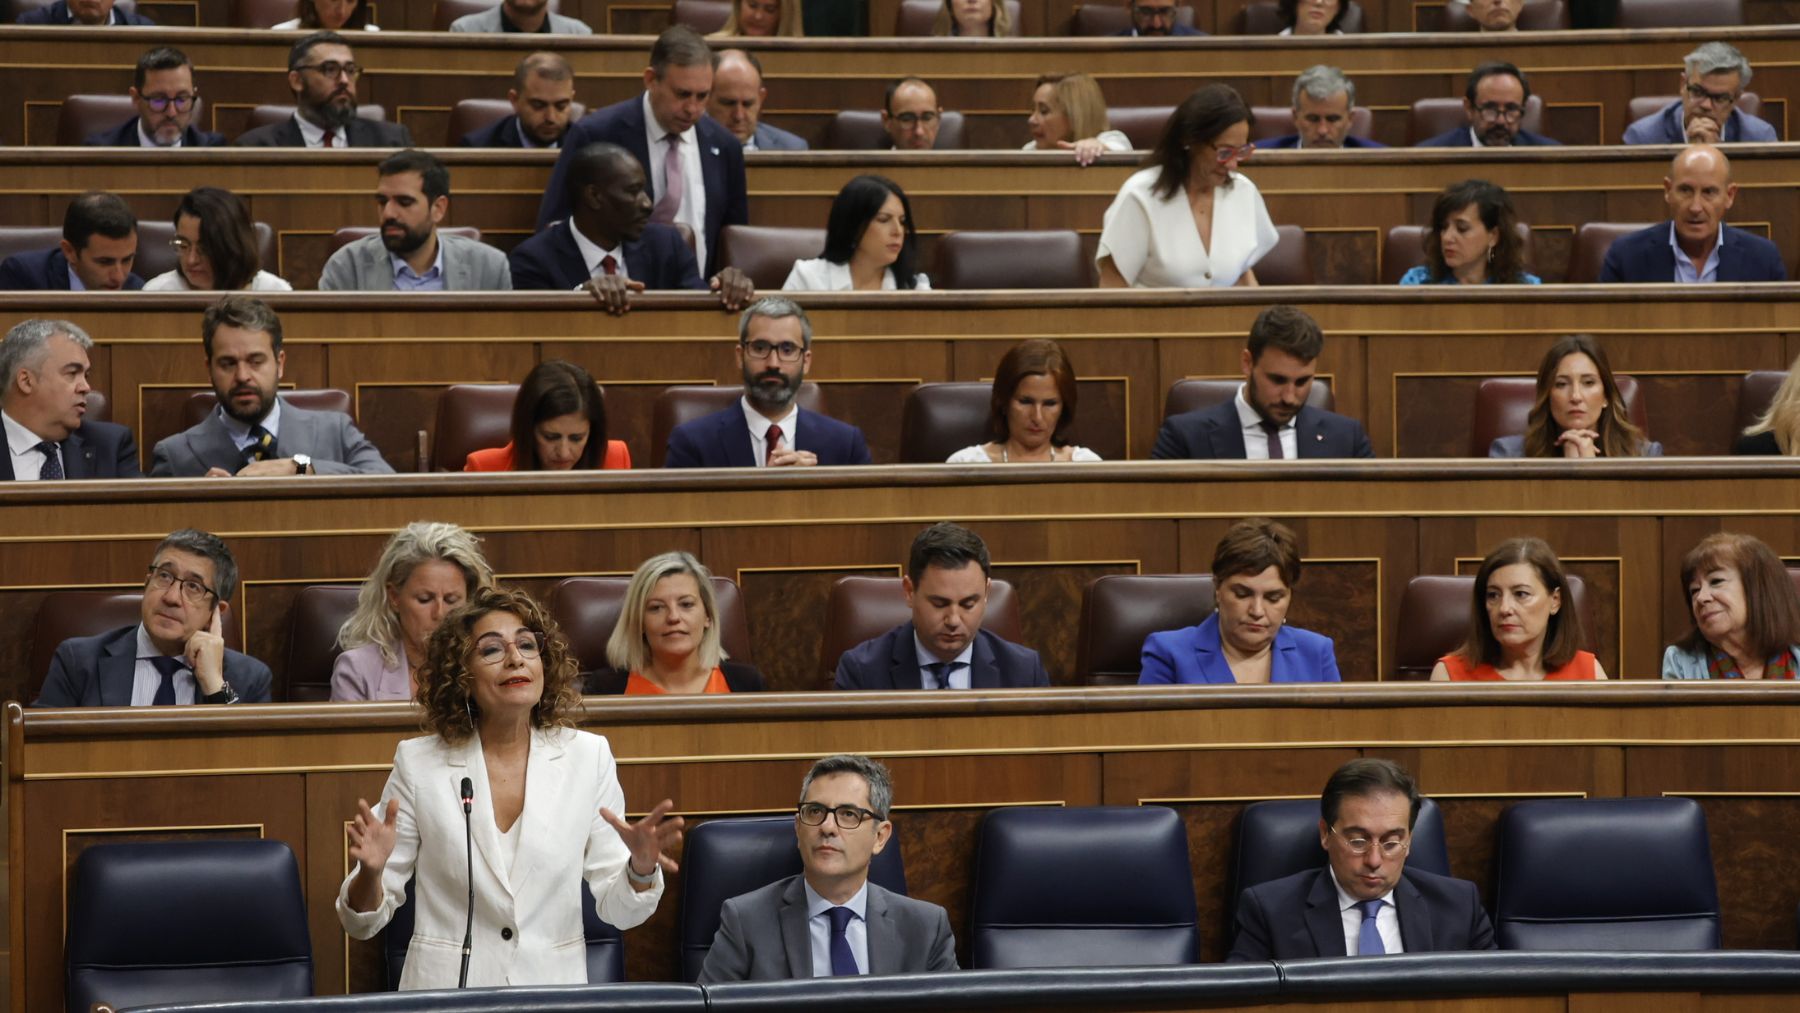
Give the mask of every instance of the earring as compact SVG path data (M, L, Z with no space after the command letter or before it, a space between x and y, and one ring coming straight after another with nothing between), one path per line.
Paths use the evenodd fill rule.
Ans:
M1491 245L1488 249L1487 254L1487 263L1492 264L1494 257L1495 247Z

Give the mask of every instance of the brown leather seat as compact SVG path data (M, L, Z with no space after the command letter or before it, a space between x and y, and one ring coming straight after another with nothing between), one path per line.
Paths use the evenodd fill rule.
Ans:
M934 287L945 289L1070 289L1094 287L1092 259L1084 254L1080 235L1075 230L1030 230L974 231L954 231L940 238L937 245L937 272L933 277Z
M137 257L133 271L147 281L159 275L177 269L179 256L170 245L176 234L175 228L171 220L139 221L138 231L139 239ZM256 221L253 225L263 270L276 274L278 267L273 229L266 223Z
M1408 133L1408 144L1414 144L1454 129L1467 128L1469 120L1461 97L1435 97L1418 99L1411 106ZM1534 93L1526 102L1526 107L1520 125L1521 129L1537 133L1542 130L1543 99Z
M1564 0L1527 0L1517 19L1518 29L1524 31L1545 31L1566 30L1571 27L1570 15ZM1426 7L1417 8L1418 31L1477 32L1481 27L1468 12L1466 4L1451 3L1436 10Z
M1299 225L1277 225L1278 244L1253 266L1259 285L1313 285L1314 277L1309 258L1306 233Z
M881 150L890 147L890 139L882 124L880 110L849 109L838 111L828 124L821 150ZM965 122L962 112L946 111L942 115L939 132L932 150L957 150L965 147Z
M28 651L30 698L35 699L42 690L56 648L66 639L96 635L140 622L143 591L137 590L87 590L53 591L46 594L32 624ZM226 647L242 651L241 627L233 615L223 624Z
M1091 582L1084 591L1077 654L1077 669L1085 683L1095 685L1129 685L1138 683L1142 645L1151 633L1198 625L1213 611L1215 595L1213 576L1209 574L1104 575Z
M1123 106L1109 108L1108 117L1110 128L1124 133L1130 141L1134 149L1147 150L1154 148L1175 108L1174 106Z
M294 115L295 105L264 104L253 107L243 127L245 132L264 126L279 123L289 119ZM377 104L358 105L357 116L362 119L376 121L386 121L386 111L384 106Z
M1427 263L1423 244L1427 230L1426 226L1400 225L1388 229L1382 253L1381 282L1388 285L1398 284L1403 275L1412 268ZM1525 267L1528 271L1536 263L1535 236L1528 224L1516 221L1515 230L1524 250Z
M1528 415L1536 397L1535 377L1492 377L1482 380L1477 390L1469 450L1470 457L1487 457L1493 440L1505 436L1522 435L1526 432ZM1628 417L1642 432L1649 433L1646 407L1636 379L1626 374L1615 374L1621 397L1625 400Z
M797 260L820 257L825 244L826 230L821 228L745 225L733 225L723 227L720 242L720 264L739 268L749 276L759 291L777 292L785 282Z
M931 36L938 12L944 6L944 0L902 0L896 15L895 35L901 37L916 37ZM1021 6L1019 0L1004 0L1010 19L1010 30L1007 37L1021 37Z
M329 411L352 414L352 398L346 391L333 389L279 390L281 398L301 408L314 411ZM209 390L191 394L183 405L183 427L191 427L200 423L213 411L217 404L216 394Z
M228 26L242 28L267 29L297 16L297 6L295 0L231 0Z
M1646 222L1628 223L1606 222L1586 222L1578 228L1570 258L1566 282L1570 284L1589 284L1598 282L1607 250L1615 240L1648 227L1653 223Z
M513 114L514 110L512 103L504 99L478 98L461 99L452 108L448 121L445 138L445 147L457 147L465 135L489 126ZM571 123L580 119L585 113L585 107L580 102L572 102L570 110Z
M360 585L355 584L308 585L300 589L289 609L287 654L283 677L285 690L278 686L273 699L291 702L307 702L330 700L332 669L341 650L337 643L339 630L355 611Z
M1286 27L1281 18L1278 4L1272 0L1253 0L1241 9L1232 19L1232 33L1242 35L1277 35ZM1364 30L1364 11L1354 0L1349 0L1338 26L1343 34L1361 34Z
M899 459L900 463L943 463L953 453L971 445L984 443L988 440L987 423L993 384L986 382L940 382L919 384L908 393L903 404L901 426Z
M376 227L344 227L334 231L331 242L331 249L333 253L351 243L369 236L377 235L380 230ZM455 227L439 226L437 232L459 236L477 241L481 241L481 233L478 228L470 226Z
M653 407L652 440L652 467L661 468L664 464L669 436L679 425L722 410L737 403L744 393L741 386L673 386L666 388L658 396ZM814 381L805 381L796 397L800 407L825 415L824 397L820 386Z
M1071 36L1110 36L1119 34L1130 28L1132 23L1126 8L1117 2L1107 3L1084 3L1077 5L1071 20L1070 31ZM1190 5L1178 5L1175 9L1175 23L1189 27L1194 27L1194 8Z
M1657 113L1670 104L1679 100L1677 95L1634 96L1627 104L1626 126L1640 119ZM1743 92L1735 104L1737 109L1747 115L1760 116L1760 96L1754 92ZM1778 139L1782 139L1784 134L1784 118L1779 116L1768 121L1775 131Z
M675 0L672 10L672 23L685 25L704 35L719 31L725 26L731 14L732 0Z
M1163 418L1209 408L1233 399L1243 382L1242 378L1192 379L1177 380L1170 388L1165 399ZM1309 390L1307 406L1328 411L1335 411L1335 400L1328 378L1316 378Z
M1756 422L1772 403L1777 390L1787 377L1787 371L1758 370L1747 373L1740 388L1731 437L1732 443L1749 426Z
M1253 106L1252 111L1251 142L1261 141L1296 134L1296 128L1291 107L1285 106ZM1359 106L1351 109L1349 135L1364 139L1370 139L1372 135L1372 112L1366 107Z
M454 21L469 14L479 13L497 6L502 0L437 0L433 20L433 31L447 32ZM548 10L553 13L560 13L560 0L549 0Z
M1614 26L1619 29L1686 28L1724 26L1734 27L1745 25L1745 18L1742 0L1619 0Z
M1419 575L1409 579L1400 603L1395 654L1395 678L1403 680L1427 680L1439 658L1457 649L1467 636L1474 579L1472 575ZM1580 647L1592 651L1595 612L1584 582L1576 574L1567 574L1570 598L1582 619L1587 638Z
M439 395L432 441L431 467L434 472L462 471L468 455L473 451L504 446L511 440L511 413L519 391L519 384L455 384L444 389Z
M85 138L95 133L117 127L136 115L136 108L130 97L123 94L84 94L67 96L61 105L58 116L56 144L63 146L81 145ZM195 108L195 123L205 123Z
M23 253L37 252L57 246L62 238L62 228L55 226L0 226L0 260Z
M583 672L610 670L605 648L617 624L631 577L627 576L584 576L565 579L552 588L547 606L566 638ZM746 614L739 586L729 578L715 575L712 580L719 616L721 645L732 660L753 665Z
M834 581L828 597L824 637L821 645L820 660L824 686L831 685L839 659L848 650L911 620L900 577L843 576ZM1017 595L1009 582L997 578L992 580L982 628L1012 643L1021 643L1022 625Z

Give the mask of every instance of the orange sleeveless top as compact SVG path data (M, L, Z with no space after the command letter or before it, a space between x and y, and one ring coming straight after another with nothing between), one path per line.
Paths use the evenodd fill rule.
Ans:
M1438 660L1446 666L1451 681L1505 681L1493 666L1485 663L1472 667L1458 654L1448 654ZM1544 679L1562 681L1595 680L1596 658L1591 652L1577 651L1572 659L1561 668L1547 673Z
M634 671L629 674L624 695L666 695L666 690ZM721 667L714 667L702 694L723 694L731 692Z

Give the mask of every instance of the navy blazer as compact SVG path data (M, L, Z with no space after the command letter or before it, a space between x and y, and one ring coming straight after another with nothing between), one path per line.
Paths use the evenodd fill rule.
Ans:
M82 144L90 146L123 147L142 147L138 131L139 117L134 116L122 124L114 128L97 132L86 137ZM182 135L182 147L199 148L225 145L226 141L223 134L205 131L190 123Z
M1211 683L1235 684L1235 679L1223 651L1217 611L1197 626L1151 633L1142 647L1140 684L1188 684ZM1331 638L1284 623L1276 634L1271 661L1270 682L1341 682Z
M568 291L581 287L590 277L580 250L566 220L525 239L508 257L514 290L549 290ZM644 283L647 290L683 289L706 290L707 284L699 275L694 254L673 226L650 223L638 240L623 243L622 250L628 277Z
M1301 148L1299 135L1296 133L1254 143L1257 149L1297 149ZM1352 135L1345 135L1343 147L1353 149L1367 149L1383 148L1387 146L1378 142Z
M704 114L695 126L706 196L704 231L708 259L702 270L707 278L717 273L721 232L726 224L749 224L743 147L734 134ZM562 150L540 205L536 226L539 231L571 214L566 182L571 155L586 145L597 142L615 143L629 150L650 175L650 163L642 94L595 111L574 124L564 138ZM647 180L654 200L660 181Z
M1243 459L1247 456L1235 397L1215 406L1173 416L1163 422L1152 451L1152 459ZM1300 459L1373 458L1372 445L1360 422L1341 415L1303 404L1295 419L1298 455Z
M130 706L135 675L137 623L98 635L67 639L56 648L44 686L32 707ZM244 703L265 703L271 700L272 672L263 662L237 651L226 648L223 659L223 676Z
M499 148L520 149L524 148L521 138L517 114L511 114L493 123L464 135L459 141L459 146L474 148Z
M71 291L69 265L59 245L48 249L17 254L0 263L0 291L50 290ZM141 290L145 280L133 273L127 276L124 290Z
M673 430L669 436L664 468L707 467L755 467L755 459L748 425L741 403L734 403L721 411L684 423ZM858 465L872 463L864 436L858 428L803 408L798 409L796 449L815 453L819 465Z
M345 128L347 146L355 148L409 148L415 146L409 129L403 125L365 119L356 116ZM259 147L286 147L301 148L306 146L304 137L294 118L291 114L278 122L253 129L241 135L233 142L236 146Z
M841 656L835 671L834 686L840 690L924 690L915 638L915 627L910 620L885 633L858 645ZM975 634L970 676L972 689L1048 687L1049 677L1036 650L1011 643L986 630L978 630Z
M1606 251L1599 282L1674 283L1675 252L1669 243L1671 223L1666 221L1616 239ZM1722 283L1786 281L1787 273L1779 249L1768 240L1721 222L1721 232L1717 281Z
M138 462L138 452L130 429L124 425L88 419L59 444L65 479L117 478L142 478ZM0 481L13 481L15 477L10 454L0 455Z
M1172 24L1170 35L1175 36L1203 36L1208 34L1190 26L1179 23ZM1135 28L1131 25L1112 34L1117 37L1135 37Z
M18 16L16 23L32 25L57 25L68 24L72 22L67 0L57 0L49 6L26 12ZM142 26L154 26L155 22L147 17L136 13L129 13L115 6L112 12L112 24L117 25Z
M1236 936L1227 961L1259 961L1348 955L1338 895L1328 865L1243 889L1237 908ZM1492 926L1473 883L1406 867L1390 898L1396 907L1403 949L1408 953L1490 950L1497 949Z
M1469 127L1465 125L1427 139L1414 146L1422 147L1474 147ZM1514 138L1513 146L1560 146L1560 142L1542 135L1521 129Z

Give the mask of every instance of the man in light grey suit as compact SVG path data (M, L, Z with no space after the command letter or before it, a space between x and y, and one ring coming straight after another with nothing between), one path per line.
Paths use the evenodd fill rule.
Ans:
M724 902L719 927L698 979L702 984L741 980L769 980L866 974L899 974L958 970L954 937L943 907L895 894L867 880L871 861L890 841L891 780L887 768L866 756L842 754L817 760L803 782L795 826L804 872Z
M456 291L511 290L510 268L504 252L473 239L446 233L438 229L449 208L450 178L448 170L434 155L415 149L407 149L391 155L378 166L377 206L381 217L379 233L353 241L336 251L325 265L318 285L321 290L354 291Z
M591 35L593 29L578 19L555 14L548 10L549 0L503 0L500 4L482 11L457 18L449 28L453 32L510 33L540 33L574 35Z
M203 340L207 364L218 407L196 426L157 442L153 450L153 477L253 477L316 474L393 473L376 448L342 412L305 410L279 397L277 391L285 366L280 319L267 304L252 296L234 292L208 308L203 321Z

